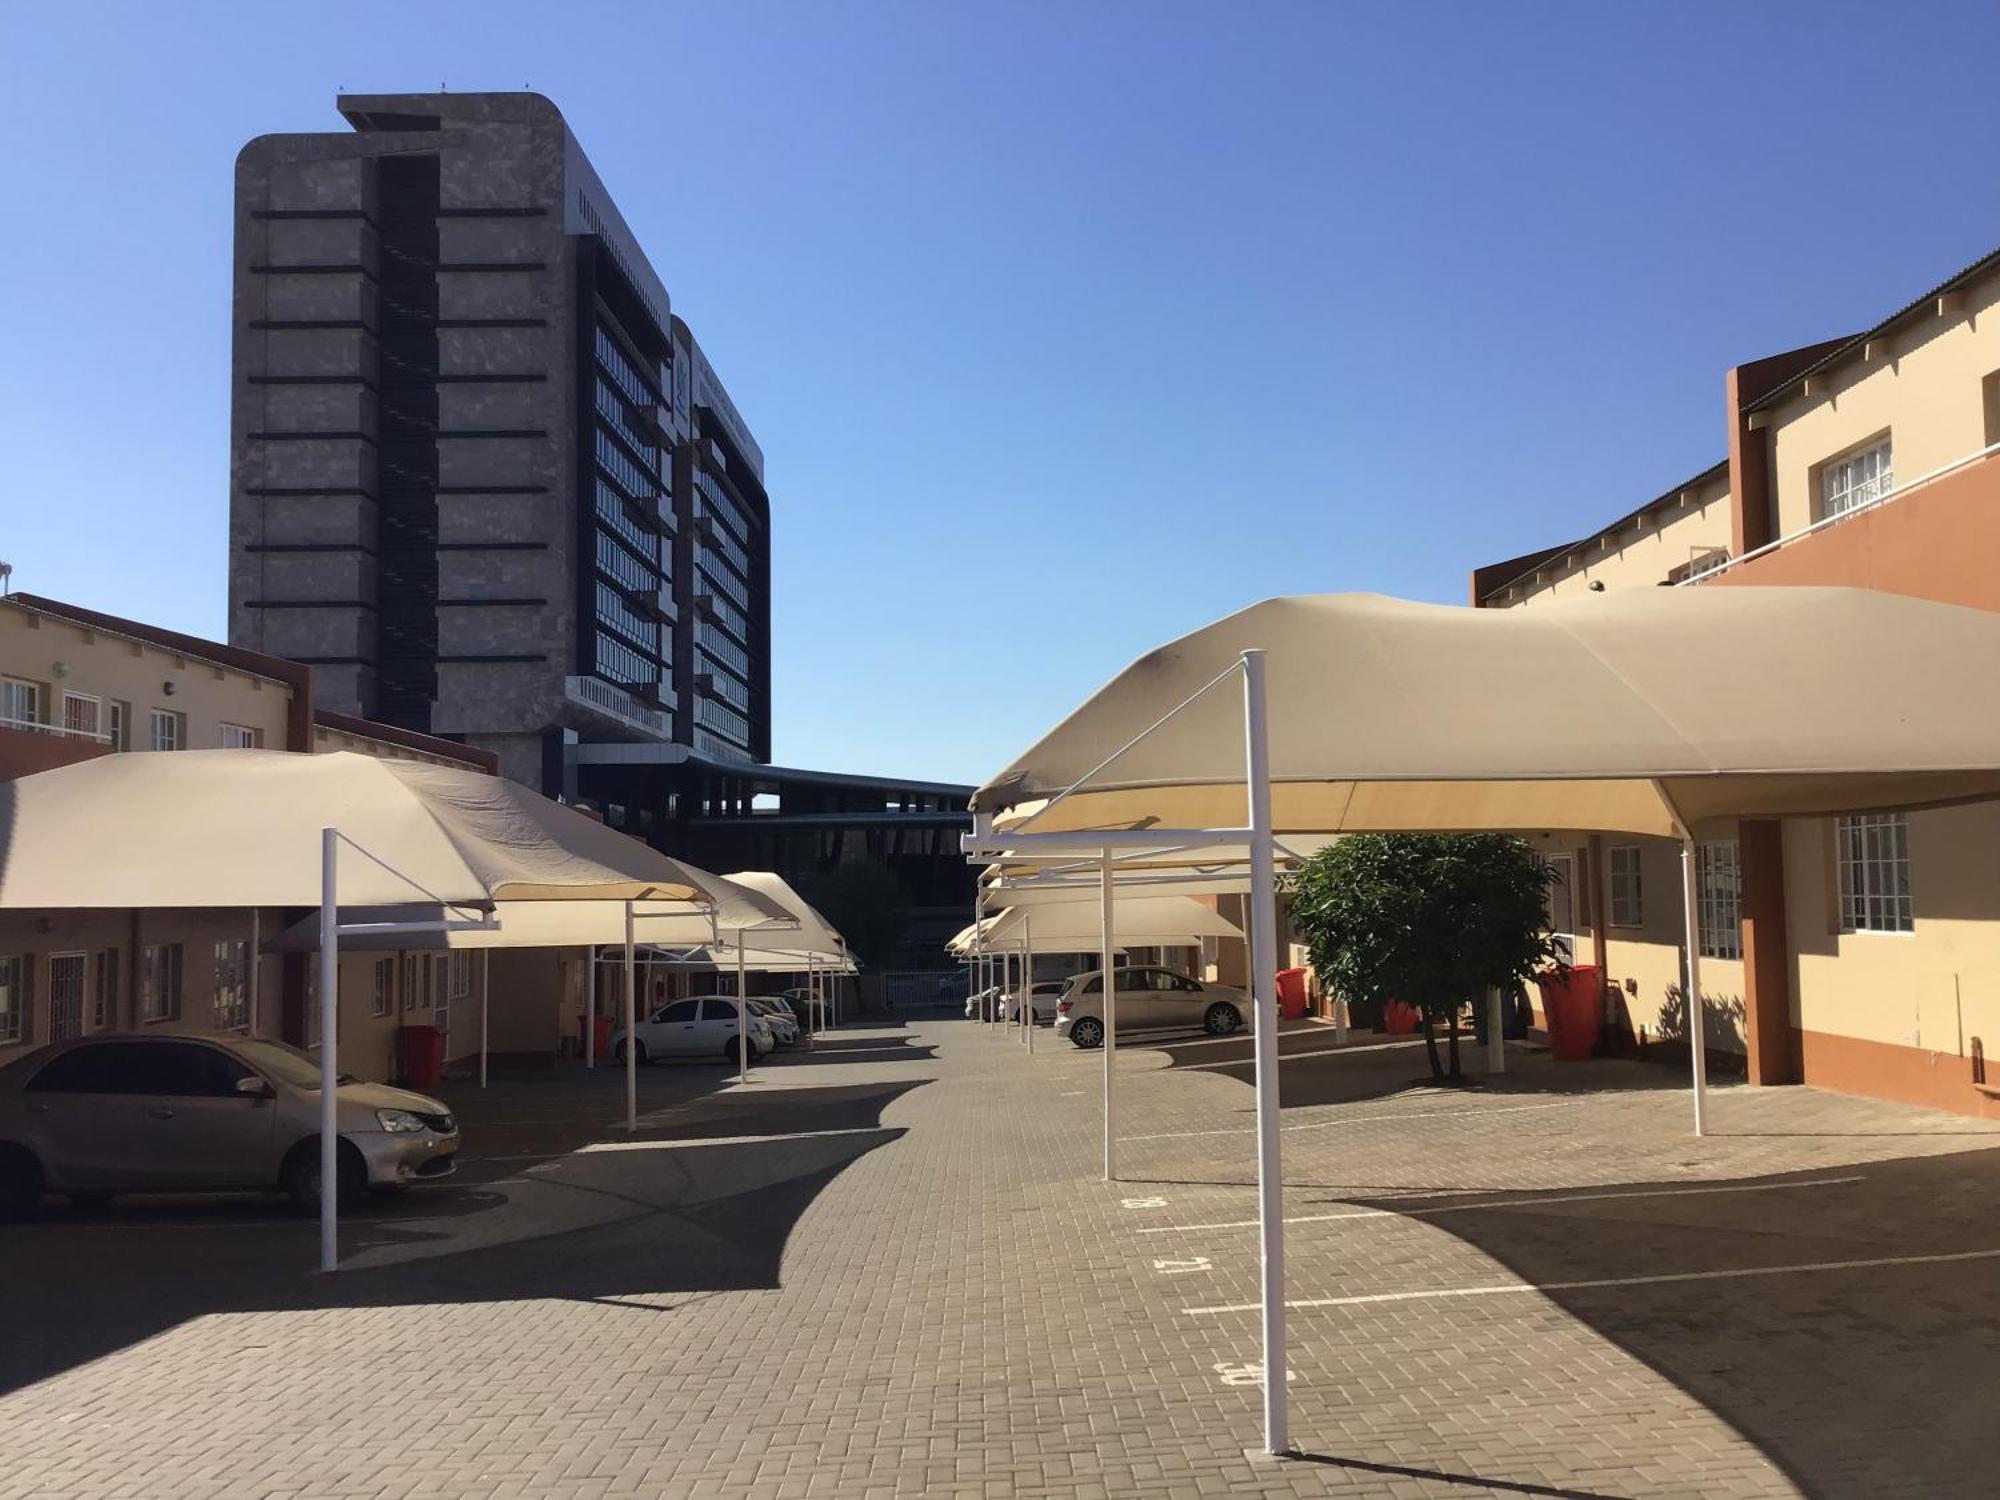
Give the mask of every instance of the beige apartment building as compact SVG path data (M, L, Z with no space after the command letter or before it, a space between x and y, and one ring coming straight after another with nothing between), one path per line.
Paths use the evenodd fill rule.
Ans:
M2000 602L2000 252L1995 252L1860 333L1735 368L1725 378L1726 458L1583 539L1476 570L1471 601L1480 607L1532 607L1548 599L1634 586L1728 587L1834 584L1881 589L1989 609ZM1698 853L1699 938L1710 1045L1738 1052L1756 1083L1800 1082L2000 1118L2000 1072L1988 1070L1986 1052L2000 1043L2000 807L1979 806L1902 814L1747 823L1704 840ZM1602 966L1610 1018L1649 1038L1677 1039L1682 888L1677 847L1657 841L1549 836L1545 852L1566 878L1550 922L1571 937L1577 962ZM1988 680L1962 690L1994 692Z
M343 750L496 771L492 753L314 707L311 668L276 657L183 635L29 594L0 597L0 780L110 753L253 747L309 752ZM0 912L0 1065L40 1044L95 1031L166 1025L262 1035L310 1046L320 1030L314 965L301 957L258 956L262 945L303 913L273 908L254 911L218 909ZM341 975L343 1067L363 1078L387 1079L399 1072L397 1030L408 1023L445 1027L451 1058L476 1052L475 955L396 954L342 956ZM582 987L580 955L502 952L491 959L490 1045L498 1058L548 1058L557 1050L561 998ZM79 858L116 858L116 850L79 851Z

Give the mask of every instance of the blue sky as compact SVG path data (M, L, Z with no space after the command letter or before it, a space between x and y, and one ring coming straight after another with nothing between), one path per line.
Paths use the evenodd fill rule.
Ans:
M2000 242L1992 185L2000 106L1991 71L2000 14L1992 5L1286 4L376 4L9 7L0 24L0 119L12 144L0 280L0 545L18 586L211 636L224 631L231 160L253 134L338 128L334 92L535 87L563 109L765 448L774 507L776 759L789 764L980 780L1138 652L1270 593L1363 589L1458 603L1471 567L1588 531L1723 456L1722 375L1730 364L1864 327Z

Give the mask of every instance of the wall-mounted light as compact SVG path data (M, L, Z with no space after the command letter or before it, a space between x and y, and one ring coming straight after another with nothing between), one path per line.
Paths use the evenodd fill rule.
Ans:
M1605 583L1601 580L1591 580L1588 585L1589 591L1600 593L1605 590Z
M66 679L69 674L69 669L67 663L63 661L55 661L51 669L53 677L59 680Z
M177 692L177 686L175 682L169 680L162 683L162 691L163 695L171 697Z

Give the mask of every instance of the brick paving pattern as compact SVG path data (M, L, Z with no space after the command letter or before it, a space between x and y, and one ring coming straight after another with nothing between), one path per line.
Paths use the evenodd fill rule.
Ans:
M1802 1089L1715 1089L1711 1137L1695 1140L1678 1077L1638 1062L1561 1065L1517 1051L1507 1074L1458 1091L1416 1087L1421 1049L1363 1036L1337 1054L1324 1027L1289 1030L1284 1078L1293 1429L1305 1462L1251 1464L1259 1433L1256 1240L1246 1041L1131 1045L1119 1057L1122 1182L1099 1181L1099 1059L1039 1035L1032 1059L998 1027L928 1018L906 1026L858 1026L767 1066L743 1089L714 1067L646 1069L638 1136L618 1129L622 1078L610 1071L455 1090L468 1144L458 1179L364 1211L343 1232L344 1270L313 1277L313 1229L278 1208L244 1200L122 1202L0 1232L0 1496L271 1497L480 1496L642 1497L995 1496L1983 1496L2000 1492L1993 1438L2000 1303L2000 1127Z

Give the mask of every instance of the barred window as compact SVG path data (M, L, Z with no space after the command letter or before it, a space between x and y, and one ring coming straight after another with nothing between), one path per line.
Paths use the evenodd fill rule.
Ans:
M453 998L463 998L470 994L470 954L462 949L449 954L449 995Z
M1702 957L1741 960L1741 873L1739 841L1734 839L1703 842L1696 847L1698 938L1699 950Z
M147 945L142 949L140 973L140 1019L144 1022L174 1021L180 1017L183 963L182 944Z
M1635 928L1641 926L1643 920L1641 847L1635 844L1612 846L1607 850L1610 888L1610 924L1616 927Z
M99 1030L108 1029L114 1025L117 1013L120 949L108 948L96 952L93 963L94 982L92 1014L92 1027Z
M1898 813L1841 817L1835 831L1841 932L1912 932L1913 912L1910 884L1909 815Z
M0 1044L16 1043L25 1039L27 1034L28 995L27 990L29 967L25 959L17 955L0 957Z
M371 967L371 988L372 1014L376 1017L385 1017L392 1014L395 976L395 965L393 959L378 959Z
M1891 442L1886 439L1877 445L1824 465L1821 471L1821 519L1837 516L1879 499L1894 487Z
M245 1028L249 1021L249 955L247 941L237 939L219 941L214 944L214 980L213 1001L214 1023L218 1030Z

